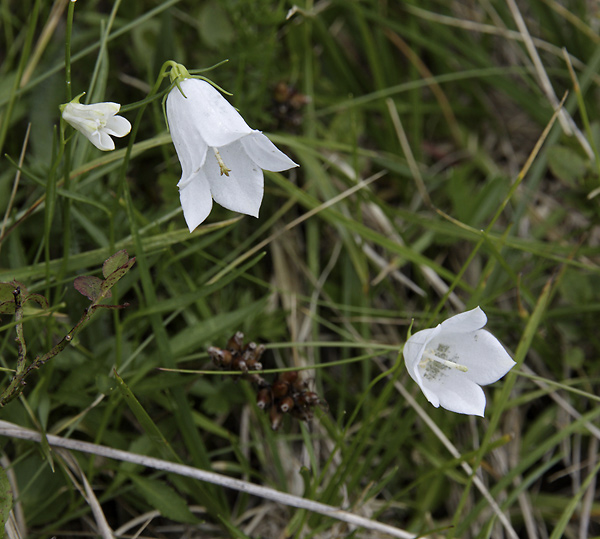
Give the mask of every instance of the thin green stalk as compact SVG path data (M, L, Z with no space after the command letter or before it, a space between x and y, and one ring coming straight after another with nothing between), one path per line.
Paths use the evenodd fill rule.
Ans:
M389 396L394 387L394 382L401 371L402 357L400 352L395 363L389 370L382 373L372 380L362 394L343 430L338 437L327 461L323 466L317 484L321 484L334 460L335 455L340 451L354 462L360 455L362 449L367 442L368 433L376 426L376 422L365 416L365 429L357 434L351 445L347 450L343 450L347 440L346 435L361 411L367 399L371 397L374 387L381 381L390 377L382 391L378 394L376 402L372 406L370 412L372 417L376 417L385 404L389 400ZM345 476L353 471L348 463L350 461L345 459L345 465L337 470L329 481L329 484L322 499L330 499Z
M70 1L68 6L65 42L65 90L66 102L69 103L72 99L71 57L71 41L75 6L76 2ZM63 230L62 243L63 251L61 267L57 277L58 282L62 279L67 269L70 250L71 229L70 222L71 199L68 197L63 197ZM71 163L71 144L67 140L64 150L63 175L63 189L69 193L70 187ZM61 144L63 140L61 136ZM62 292L56 291L60 294Z
M34 37L41 3L41 0L36 0L28 24L28 30L13 85L10 92L6 108L3 115L0 116L0 155L3 155L3 148L11 121L12 112L17 98L19 94L19 88L24 69L29 58Z
M99 42L99 50L91 79L87 96L86 103L92 98L98 77L99 70L102 63L102 58L106 55L107 49L107 44L109 40L111 30L114 24L115 19L122 0L116 0L105 27L103 27L101 36Z
M50 297L51 272L50 255L51 233L56 201L57 175L58 168L64 154L65 147L64 132L64 126L61 118L61 123L58 146L58 151L53 161L47 177L46 184L44 222L44 238L43 242L45 262L44 265L47 291L46 292L46 297Z

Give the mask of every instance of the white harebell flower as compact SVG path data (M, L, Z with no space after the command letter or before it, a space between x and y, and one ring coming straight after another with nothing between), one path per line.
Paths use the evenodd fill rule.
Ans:
M120 111L121 104L110 102L104 102L87 105L78 103L81 94L72 101L60 106L63 119L84 135L99 149L103 151L110 151L116 148L111 136L122 137L128 134L132 128L129 121L123 117L115 115Z
M261 132L250 128L230 103L209 83L201 79L183 78L169 93L166 103L166 112L171 135L182 169L182 175L178 185L185 220L191 232L206 219L212 208L212 199L227 209L257 217L263 197L264 185L263 169L271 171L282 171L298 166L282 152Z
M485 395L480 386L490 384L500 379L516 364L496 338L483 328L488 320L485 313L479 307L452 317L433 328L420 331L411 336L405 344L403 353L409 374L419 386L431 404L458 413L483 416L486 403Z

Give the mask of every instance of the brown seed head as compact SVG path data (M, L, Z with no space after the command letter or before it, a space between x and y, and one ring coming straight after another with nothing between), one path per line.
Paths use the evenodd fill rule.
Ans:
M272 399L271 391L270 387L263 387L258 391L257 398L257 406L261 409L267 409L271 405Z
M241 351L243 344L244 335L242 332L238 331L229 339L227 343L226 348L232 351L237 352Z
M281 380L277 380L272 386L273 394L275 398L282 398L288 395L290 388L289 384L286 382Z
M279 411L277 407L271 407L270 411L270 415L271 425L272 430L277 430L280 426L282 422L283 416L283 414Z
M281 412L286 413L290 411L294 406L294 399L290 396L286 396L281 400L279 404L279 408Z

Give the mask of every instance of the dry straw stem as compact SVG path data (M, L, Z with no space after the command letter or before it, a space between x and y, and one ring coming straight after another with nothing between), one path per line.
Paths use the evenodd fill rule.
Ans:
M559 108L559 101L555 93L550 80L547 74L522 16L516 4L515 0L507 0L507 3L517 26L523 38L523 41L537 73L541 87L544 93L554 109ZM590 159L594 158L593 152L590 145L567 112L561 106L558 119L565 134L570 135L574 134L582 147Z
M403 539L416 539L415 535L401 529L362 517L338 508L275 490L238 479L184 465L91 443L70 439L48 434L46 438L49 445L55 447L73 450L135 464L191 478L225 487L290 506L318 513L334 519L346 522L354 526L384 533ZM39 433L5 421L0 421L0 435L15 438L33 441L40 443L42 438Z
M101 505L96 496L84 473L79 464L72 454L64 449L58 449L57 453L66 465L65 470L69 478L82 495L90 507L96 523L99 535L104 539L113 539L113 533L103 513Z
M496 25L480 23L476 21L461 19L425 10L419 7L406 5L405 7L406 11L425 20L478 33L498 36L508 40L524 42L524 36L518 31L513 30L506 28L499 19ZM588 38L596 44L600 44L600 38L593 29L586 25L579 19L563 7L552 1L552 8L575 26ZM555 45L537 37L529 36L537 49L544 50L557 57L561 55L561 47ZM586 64L570 54L570 58L574 66L581 70L586 69ZM597 83L600 83L600 76L593 74L592 76ZM547 4L549 0L543 0Z

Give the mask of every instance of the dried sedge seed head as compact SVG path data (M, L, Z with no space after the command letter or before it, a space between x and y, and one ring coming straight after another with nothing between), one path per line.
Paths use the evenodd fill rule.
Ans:
M264 380L260 375L251 373L247 373L242 375L242 378L257 386L258 387L262 387L261 385L264 381Z
M242 350L244 335L242 332L238 331L229 339L227 343L226 348L234 352L238 352Z
M279 380L283 382L286 382L290 384L295 384L298 379L299 375L298 371L288 371L279 374Z
M290 388L289 384L286 382L281 380L277 380L272 386L273 394L275 398L282 398L288 395Z
M315 392L306 391L301 393L297 397L299 404L308 406L312 406L320 404L320 400L318 396Z
M214 347L209 347L207 351L209 355L217 366L227 368L232 362L233 357L229 350L224 350Z
M281 400L279 404L279 408L281 412L286 413L290 411L294 406L294 400L291 396L287 396Z
M261 409L267 409L271 405L272 399L271 391L270 387L263 387L258 391L257 398L257 406Z
M327 409L327 403L319 398L318 394L308 390L309 384L296 370L279 373L272 385L258 374L251 371L263 370L263 364L259 361L265 350L265 346L251 342L244 346L243 341L244 336L242 332L236 332L228 341L225 349L214 347L208 347L208 353L218 368L239 371L242 378L255 386L257 394L257 407L263 410L269 410L271 426L273 430L278 430L282 423L284 415L288 414L299 420L308 421L313 418L315 405Z
M270 413L271 427L273 431L278 430L278 429L281 425L283 417L283 414L279 411L277 407L271 407L270 409Z
M264 353L266 348L265 347L262 343L261 345L258 345L255 351L255 359L260 359L260 358L263 354Z

